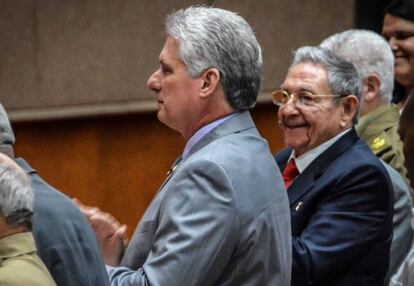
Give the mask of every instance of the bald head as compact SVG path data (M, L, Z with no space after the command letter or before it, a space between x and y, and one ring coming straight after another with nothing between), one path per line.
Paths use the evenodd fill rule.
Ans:
M15 143L15 139L13 131L9 120L6 112L2 104L0 102L0 152L14 159L13 144Z

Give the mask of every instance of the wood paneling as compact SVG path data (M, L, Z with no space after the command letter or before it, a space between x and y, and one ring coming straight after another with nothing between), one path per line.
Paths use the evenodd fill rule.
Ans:
M13 124L16 137L15 154L24 158L33 166L46 181L70 197L76 197L86 204L96 206L112 214L123 223L127 224L129 235L134 230L135 226L164 179L167 172L174 160L181 152L184 146L184 142L180 135L169 129L158 121L155 113L142 114L113 117ZM276 123L275 107L271 105L262 105L256 107L252 112L253 117L263 137L267 138L272 151L278 151L283 145L281 134Z

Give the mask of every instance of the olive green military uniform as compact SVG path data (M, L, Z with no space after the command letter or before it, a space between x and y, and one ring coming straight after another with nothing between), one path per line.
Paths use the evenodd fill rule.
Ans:
M46 267L37 255L35 243L31 232L24 232L5 237L0 240L0 285L3 286L27 285L34 286L57 286Z
M356 127L357 132L361 138L363 138L375 155L390 165L400 173L409 188L412 198L414 198L414 191L410 186L407 174L407 171L404 165L403 142L402 142L398 133L398 127L400 115L399 112L398 107L394 105L386 105L366 114L360 118L359 122Z

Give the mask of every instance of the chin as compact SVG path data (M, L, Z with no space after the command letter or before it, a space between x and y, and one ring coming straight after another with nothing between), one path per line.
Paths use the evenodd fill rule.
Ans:
M303 150L303 144L298 144L298 142L285 141L285 145L293 149L293 151L294 149L296 154L298 150L299 151Z
M401 64L396 66L395 67L395 77L397 80L397 81L401 80L399 79L404 80L411 77L412 75L413 69L409 66L405 64Z
M165 124L166 124L165 115L160 109L157 114L157 117L159 121Z

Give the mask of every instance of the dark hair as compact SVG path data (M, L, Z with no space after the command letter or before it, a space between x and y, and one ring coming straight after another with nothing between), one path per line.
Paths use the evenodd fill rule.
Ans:
M386 13L414 22L414 1L412 0L394 0L386 7L385 12Z

